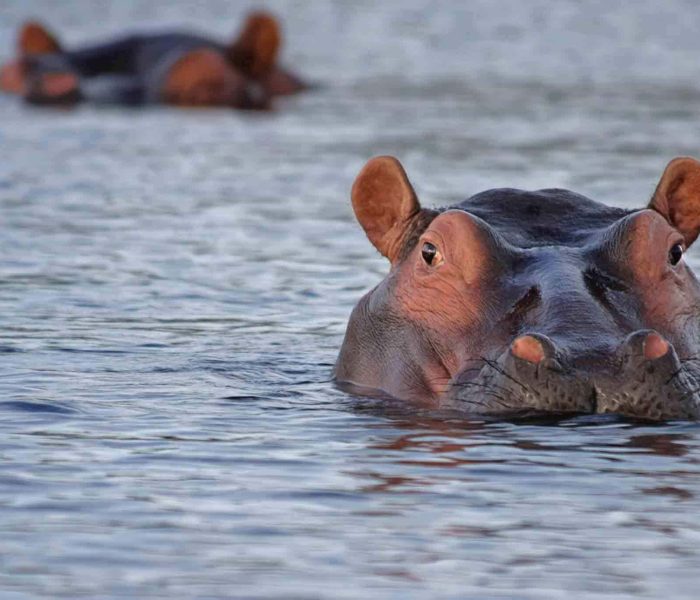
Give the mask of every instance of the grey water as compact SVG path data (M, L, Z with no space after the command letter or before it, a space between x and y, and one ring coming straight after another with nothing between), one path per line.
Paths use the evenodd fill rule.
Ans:
M700 428L694 422L647 425L618 419L580 418L552 424L496 422L430 413L352 396L334 387L330 373L352 305L388 271L353 220L348 194L354 176L371 155L390 153L402 159L425 205L444 205L490 187L567 187L613 205L638 208L647 202L666 162L678 154L700 155L700 14L694 2L478 1L460 3L274 0L265 3L286 25L285 62L323 86L311 94L280 102L272 115L214 111L26 108L12 98L0 97L0 598L50 598L696 598L700 577ZM254 3L229 1L5 0L0 5L0 57L9 58L17 26L27 17L40 16L70 45L129 30L176 26L229 35ZM700 269L700 253L692 248L687 260Z

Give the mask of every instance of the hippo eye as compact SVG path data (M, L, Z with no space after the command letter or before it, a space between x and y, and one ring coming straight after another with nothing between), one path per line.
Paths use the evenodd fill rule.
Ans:
M680 261L682 259L684 250L682 244L678 243L671 248L669 252L669 261L672 266L676 266Z
M435 262L437 262L435 258L439 256L439 251L435 245L429 242L425 242L422 247L421 253L422 257L426 264L431 265Z

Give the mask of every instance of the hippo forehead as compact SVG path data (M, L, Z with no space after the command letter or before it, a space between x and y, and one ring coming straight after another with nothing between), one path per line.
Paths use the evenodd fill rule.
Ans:
M513 246L524 248L553 245L574 247L582 245L620 219L634 211L607 206L565 189L546 189L534 191L502 188L481 192L450 208L463 210L485 221Z

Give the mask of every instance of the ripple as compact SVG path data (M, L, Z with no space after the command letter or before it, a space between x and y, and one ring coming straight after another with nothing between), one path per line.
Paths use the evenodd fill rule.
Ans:
M33 413L46 413L69 414L73 414L77 412L76 410L56 404L22 401L0 401L0 407L8 410L15 411Z

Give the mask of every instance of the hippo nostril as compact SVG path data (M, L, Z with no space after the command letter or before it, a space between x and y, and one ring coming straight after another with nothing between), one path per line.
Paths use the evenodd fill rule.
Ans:
M643 341L643 352L646 359L650 360L654 360L666 355L669 349L669 343L656 332L650 332Z
M654 330L642 330L629 335L623 346L625 355L631 360L641 360L653 361L662 358L671 352L672 348L669 342L662 336Z
M524 335L515 339L511 345L511 352L517 357L534 364L539 364L545 357L545 350L540 340L530 335Z

